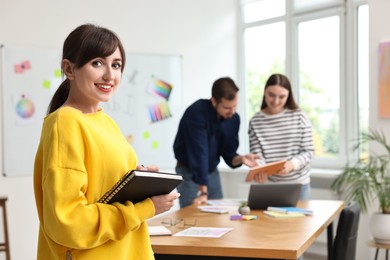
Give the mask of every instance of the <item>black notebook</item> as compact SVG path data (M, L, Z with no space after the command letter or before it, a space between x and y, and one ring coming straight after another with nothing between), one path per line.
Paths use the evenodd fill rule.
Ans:
M116 202L124 203L125 201L129 201L136 203L150 197L169 193L177 187L183 180L181 175L170 173L135 170L131 170L124 175L110 190L105 193L105 195L97 202L110 204Z

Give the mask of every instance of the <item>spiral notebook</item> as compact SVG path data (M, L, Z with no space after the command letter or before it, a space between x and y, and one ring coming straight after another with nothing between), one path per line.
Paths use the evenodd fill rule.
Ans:
M136 203L153 196L159 195L168 194L172 191L183 181L182 176L173 173L157 172L137 170L131 170L124 175L110 190L108 190L102 198L97 201L100 203L105 203L110 204L116 202L124 203L125 201L129 201Z

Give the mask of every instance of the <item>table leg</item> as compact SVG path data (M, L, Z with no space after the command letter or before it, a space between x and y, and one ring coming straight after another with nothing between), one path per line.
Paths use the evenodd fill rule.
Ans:
M376 251L374 260L377 260L379 249L378 247L376 250Z
M328 260L333 260L333 221L332 224L331 222L327 228L327 242L328 256Z
M386 260L388 260L388 249L386 249Z

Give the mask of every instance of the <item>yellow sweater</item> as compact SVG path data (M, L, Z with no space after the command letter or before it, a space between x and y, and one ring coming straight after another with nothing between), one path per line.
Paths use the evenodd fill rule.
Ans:
M96 113L84 114L74 108L62 107L45 118L34 166L34 188L36 204L40 222L38 248L38 260L86 260L113 259L117 260L144 259L154 259L147 228L146 219L153 217L155 212L152 201L148 199L136 204L129 202L124 204L116 203L109 205L95 202L129 170L135 168L137 164L137 156L122 134L115 122L106 114L102 110Z

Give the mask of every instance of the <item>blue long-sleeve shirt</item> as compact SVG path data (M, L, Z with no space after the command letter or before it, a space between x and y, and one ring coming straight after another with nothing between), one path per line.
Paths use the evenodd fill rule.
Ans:
M212 105L211 100L207 99L200 99L187 108L179 124L178 130L173 147L177 161L187 166L193 174L193 181L200 185L208 185L208 174L214 170L219 165L221 155L227 165L234 169L242 165L233 166L232 163L233 158L238 155L237 151L239 144L238 134L240 123L240 118L238 114L234 114L232 118L227 119L219 118L215 109Z

